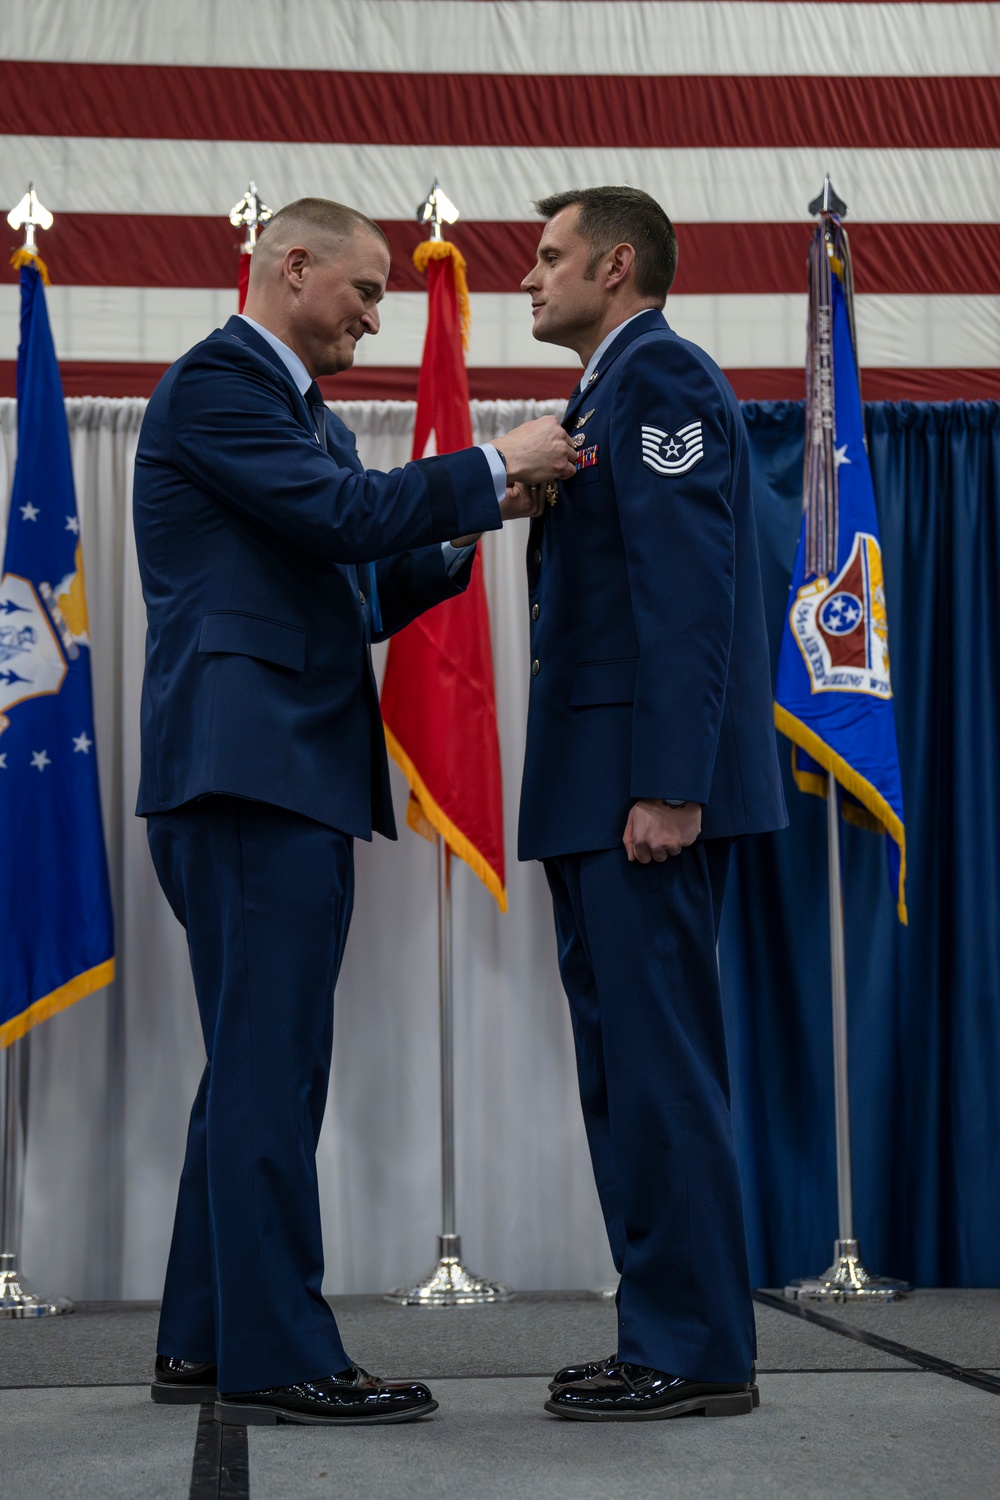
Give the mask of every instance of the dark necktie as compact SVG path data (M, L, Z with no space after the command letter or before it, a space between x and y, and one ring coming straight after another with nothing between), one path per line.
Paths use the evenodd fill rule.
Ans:
M305 393L305 399L311 411L315 428L320 444L324 451L327 451L326 430L326 409L322 394L316 381L312 381Z

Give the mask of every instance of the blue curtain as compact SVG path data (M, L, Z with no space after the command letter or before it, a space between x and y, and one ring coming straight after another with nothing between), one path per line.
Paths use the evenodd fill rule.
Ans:
M896 923L881 837L844 825L843 836L855 1228L868 1269L924 1286L1000 1285L1000 471L1000 402L941 405L880 403L865 409L884 560L894 692L907 825L909 927ZM752 1277L757 1286L776 1286L829 1265L837 1226L825 802L799 792L791 778L789 742L778 736L791 824L788 830L737 844L719 945L732 1062L734 1117L743 1176ZM774 669L801 517L804 412L801 402L744 404L754 460L765 601Z

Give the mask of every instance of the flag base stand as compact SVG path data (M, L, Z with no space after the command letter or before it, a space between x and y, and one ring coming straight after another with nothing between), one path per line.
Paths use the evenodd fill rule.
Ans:
M438 1307L495 1303L509 1301L516 1295L508 1286L488 1281L467 1270L461 1260L461 1239L458 1234L438 1236L438 1261L423 1281L411 1287L398 1288L384 1294L385 1301L396 1305Z
M24 1288L16 1264L16 1256L9 1254L0 1254L0 1318L5 1319L44 1317L68 1313L74 1310L74 1304L68 1298L60 1298L55 1302L50 1302L29 1292Z
M859 1244L856 1239L839 1239L834 1242L834 1259L832 1265L816 1277L798 1279L785 1286L784 1295L788 1300L879 1303L891 1302L905 1295L910 1289L909 1283L891 1278L872 1276L861 1262Z

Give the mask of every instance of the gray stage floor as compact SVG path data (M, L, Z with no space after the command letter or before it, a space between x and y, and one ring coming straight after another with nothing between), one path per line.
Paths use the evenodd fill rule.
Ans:
M344 1492L393 1500L517 1500L521 1496L571 1500L722 1497L726 1500L838 1500L845 1494L882 1500L978 1500L1000 1492L1000 1290L918 1292L891 1307L817 1307L831 1327L758 1300L760 1409L750 1417L604 1426L559 1421L541 1410L549 1373L567 1359L600 1355L614 1345L613 1306L587 1293L525 1293L506 1306L438 1311L393 1308L373 1296L332 1299L349 1351L371 1370L432 1380L441 1409L419 1424L379 1429L255 1429L222 1447L219 1429L195 1408L157 1408L147 1398L157 1313L152 1304L85 1304L73 1315L36 1323L0 1323L0 1492L6 1500L118 1500L217 1500L304 1500Z

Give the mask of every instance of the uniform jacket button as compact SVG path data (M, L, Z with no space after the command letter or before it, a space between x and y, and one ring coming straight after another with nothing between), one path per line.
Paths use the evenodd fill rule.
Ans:
M365 604L365 596L363 591L359 590L358 593L359 602L363 605Z
M532 620L537 620L539 617L539 605L537 602L532 606L531 615Z
M540 549L536 548L533 554L533 560L536 564L540 564L541 560L541 553Z
M531 674L536 677L540 669L540 662L537 658L533 660L531 667Z

